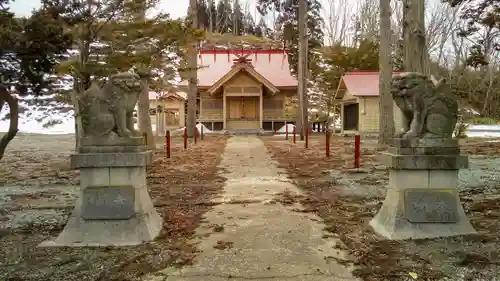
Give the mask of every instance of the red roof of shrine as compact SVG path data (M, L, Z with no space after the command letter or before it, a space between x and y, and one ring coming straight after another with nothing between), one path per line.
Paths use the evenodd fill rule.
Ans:
M257 72L270 82L277 87L297 86L297 80L291 74L287 56L283 50L203 50L199 52L198 61L199 68L198 72L198 85L204 87L211 87L231 70L237 59L243 55L248 55L247 59ZM187 85L187 81L182 81L180 84Z
M379 72L375 71L357 71L355 72L348 72L343 75L340 82L338 89L346 89L351 95L356 96L379 96ZM398 75L404 72L393 72L393 76Z

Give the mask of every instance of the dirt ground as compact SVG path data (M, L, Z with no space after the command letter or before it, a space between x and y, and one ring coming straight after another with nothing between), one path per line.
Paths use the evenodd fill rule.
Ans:
M73 152L74 141L72 136L54 136L34 135L19 135L9 147L4 159L0 161L0 243L0 281L29 281L96 280L117 281L136 280L139 276L160 270L168 266L189 264L197 253L196 247L189 242L201 220L203 214L211 208L211 199L221 191L224 180L219 174L218 164L227 139L223 136L207 136L195 145L191 141L188 150L184 150L182 139L173 138L172 158L167 159L164 150L160 149L154 153L154 161L148 168L148 188L157 210L163 218L164 226L159 238L152 243L135 247L117 248L75 248L69 249L35 248L40 242L57 236L64 226L78 194L78 172L69 169L69 155ZM158 147L163 148L163 142L159 142Z
M383 150L377 148L376 140L362 140L361 153L361 167L364 172L358 173L348 172L354 166L353 147L353 138L331 137L331 157L325 158L325 135L312 135L308 149L304 149L304 141L293 144L291 140L284 140L284 136L270 136L262 137L267 147L282 168L287 170L291 179L306 192L304 196L288 194L282 198L281 203L300 202L307 208L307 212L317 213L328 225L327 230L342 240L344 249L350 253L350 258L338 262L355 266L355 275L365 281L432 280L461 280L465 281L482 280L500 280L500 187L500 142L488 142L488 140L469 139L461 141L462 152L470 156L470 167L460 171L460 184L459 189L464 208L478 234L464 237L403 241L385 241L377 237L368 224L378 211L385 197L385 187L388 183L388 172L376 159L376 155Z

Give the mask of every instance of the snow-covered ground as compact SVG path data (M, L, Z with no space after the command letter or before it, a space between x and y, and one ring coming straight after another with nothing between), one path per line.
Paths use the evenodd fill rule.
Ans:
M34 101L33 97L19 98L19 108L20 106L19 123L18 128L20 133L28 133L45 134L49 135L54 134L74 134L75 129L74 120L74 115L72 107L69 105L51 100L53 96L46 96L48 97L38 98L37 105L32 105ZM0 113L0 132L7 132L9 128L9 121L8 116L9 110L8 106L5 106ZM201 131L201 127L203 126L203 132L206 133L212 132L205 126L201 124L197 124L198 131ZM180 128L177 130L181 131L185 128ZM28 111L28 105L32 109ZM155 126L153 126L153 131L155 131ZM135 127L137 128L137 123Z
M493 138L500 137L500 125L472 125L468 127L467 134L468 137L482 137Z
M74 133L73 109L70 105L54 100L54 95L49 95L35 98L31 96L23 97L17 97L19 100L19 123L18 127L20 132L27 133L54 134L67 134ZM9 118L8 120L9 107L5 104L0 113L0 132L6 132L9 127Z
M23 133L54 134L74 134L74 126L73 111L70 105L51 100L53 97L48 96L40 100L40 97L35 105L32 97L24 98L20 98L19 131ZM491 138L500 137L500 125L470 125L467 131L468 137L486 137ZM5 105L0 114L0 132L7 132L9 125L9 121L7 117L9 109ZM284 125L283 128L279 129L277 133L284 133L286 130ZM289 132L293 132L293 125L288 123ZM203 131L207 133L211 131L205 127ZM197 128L200 129L200 123Z

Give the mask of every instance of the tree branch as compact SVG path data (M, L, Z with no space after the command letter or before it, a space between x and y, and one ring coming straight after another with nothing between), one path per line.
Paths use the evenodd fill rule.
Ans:
M10 109L10 123L8 132L0 139L0 159L2 159L4 155L5 150L7 146L13 139L16 135L18 131L18 101L9 93L5 87L0 87L0 104L7 103Z
M97 28L93 31L94 35L97 35L102 28L106 25L113 19L117 16L121 6L124 4L124 0L118 0L111 8L113 11L103 22L102 24L97 26Z

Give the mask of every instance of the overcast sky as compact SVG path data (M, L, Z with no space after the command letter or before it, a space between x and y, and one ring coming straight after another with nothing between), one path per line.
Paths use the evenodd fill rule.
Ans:
M177 18L186 16L188 8L189 0L158 0L160 2L156 8L156 10L169 13L171 17L175 19ZM13 0L10 6L11 10L19 16L29 16L32 10L40 6L40 0ZM330 13L329 11L332 3L336 6L343 5L340 3L347 3L348 9L345 9L351 14L355 12L355 7L361 0L318 0L322 3L323 9L321 13L324 18L328 17ZM243 8L251 13L257 23L261 17L257 11L255 4L258 0L239 0ZM265 19L268 25L273 26L273 17L270 13ZM215 0L217 3L219 0Z
M189 0L160 0L160 4L158 6L158 10L161 10L170 14L172 18L176 18L186 16ZM40 0L15 0L11 5L11 10L20 16L26 16L30 15L31 11L35 8L39 7L40 3ZM247 6L252 15L257 19L261 19L260 18L255 8L256 0L240 0L240 3L243 7ZM328 10L329 3L334 3L337 1L327 0L319 0L322 4L324 9ZM351 5L355 5L360 0L343 0ZM219 0L215 0L216 2Z
M158 9L162 10L170 14L174 18L185 16L187 11L189 0L160 0L161 3L159 4ZM40 3L40 0L15 0L11 5L11 10L20 16L26 16L30 15L31 11L35 8L39 7Z
M357 12L360 3L365 1L363 0L319 0L323 7L321 14L327 23L326 18L329 18L331 14L347 13L346 17L348 20L352 19L352 15ZM177 18L186 16L189 2L189 0L158 0L160 2L156 8L156 10L169 13L172 18ZM19 16L29 16L32 10L40 6L40 0L14 0L10 7L12 11L16 13ZM260 20L260 16L255 9L255 4L258 0L239 0L240 4L253 15L256 21ZM429 0L426 3L431 11L433 4L441 3L441 0ZM269 26L273 26L273 18L271 14L265 18ZM377 0L375 0L374 4L378 4ZM342 25L340 23L337 28ZM214 0L217 2L220 0Z

